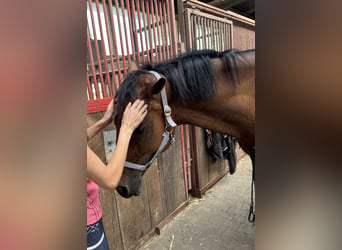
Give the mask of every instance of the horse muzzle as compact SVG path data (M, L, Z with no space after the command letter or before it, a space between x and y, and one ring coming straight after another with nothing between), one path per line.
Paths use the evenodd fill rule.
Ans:
M138 196L140 194L141 188L141 181L140 179L139 183L134 183L134 185L120 184L118 185L116 189L117 191L120 195L121 196L125 198L129 198L134 195L134 196Z

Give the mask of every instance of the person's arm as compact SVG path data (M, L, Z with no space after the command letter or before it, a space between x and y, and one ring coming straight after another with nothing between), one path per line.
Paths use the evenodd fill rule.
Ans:
M126 159L129 143L133 132L139 125L147 114L147 105L144 105L143 101L138 100L132 105L128 104L124 113L121 127L120 132L115 151L109 162L107 166L103 163L95 153L87 146L87 174L89 178L95 182L100 186L107 189L112 189L116 188L120 180L123 170Z
M102 119L101 119L94 124L87 128L87 141L91 140L95 135L99 133L102 129L111 123L113 118L112 119L113 109L113 99L108 105L107 109Z

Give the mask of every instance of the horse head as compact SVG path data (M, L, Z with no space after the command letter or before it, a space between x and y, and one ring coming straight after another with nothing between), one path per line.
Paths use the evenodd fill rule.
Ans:
M128 73L122 82L116 96L116 102L113 116L117 132L117 138L119 138L121 123L125 108L129 102L133 102L138 99L144 100L145 103L148 104L148 112L142 123L135 130L132 135L129 146L124 170L119 184L117 188L118 193L123 197L128 198L134 195L139 195L141 187L141 181L143 175L149 166L159 153L161 144L165 143L163 150L167 148L169 144L169 140L165 141L166 122L164 119L164 109L162 102L161 92L164 88L166 79L157 77L153 74L147 71L139 70L136 64L131 64L128 69ZM169 132L171 138L173 134L173 127Z

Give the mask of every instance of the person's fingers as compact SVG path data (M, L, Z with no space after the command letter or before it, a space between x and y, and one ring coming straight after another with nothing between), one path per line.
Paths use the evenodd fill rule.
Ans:
M141 115L145 112L147 112L147 105L145 104L139 111L140 116Z
M133 103L129 102L126 107L125 111L131 110L130 109L132 105L132 104Z
M147 104L144 104L142 108L140 109L143 111L147 110L148 106Z
M141 100L138 99L133 103L132 108L136 109L141 101Z
M145 110L142 114L142 120L146 117L147 113L147 110Z
M141 110L141 109L144 105L144 101L142 101L138 104L137 109L137 110Z

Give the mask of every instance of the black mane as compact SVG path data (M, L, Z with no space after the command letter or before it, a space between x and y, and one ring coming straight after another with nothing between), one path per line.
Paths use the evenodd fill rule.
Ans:
M231 78L234 85L236 85L239 81L239 77L236 64L236 57L246 52L234 50L230 50L222 52L218 52L213 50L202 50L183 54L177 57L160 63L155 66L148 64L142 66L142 70L139 70L129 73L123 81L117 93L118 112L123 112L123 108L127 105L127 100L133 101L138 98L134 87L138 77L142 74L146 74L146 70L153 70L166 76L170 84L172 91L173 101L176 103L186 103L195 100L203 100L211 98L215 94L216 88L213 71L210 59L219 58L224 61L228 74Z

